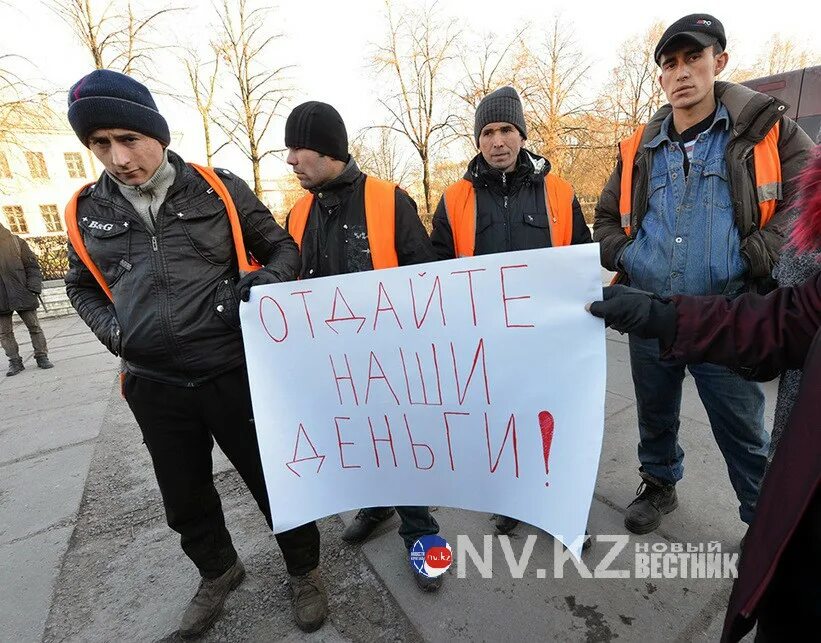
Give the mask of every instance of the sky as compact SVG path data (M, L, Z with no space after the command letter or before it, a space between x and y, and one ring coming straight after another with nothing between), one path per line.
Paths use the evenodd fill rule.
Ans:
M591 63L591 92L606 81L618 43L644 31L656 19L668 24L688 13L703 11L714 14L725 26L731 58L752 63L764 43L775 33L817 50L818 30L821 23L821 3L789 1L775 8L772 3L729 0L702 3L614 2L523 0L504 2L497 0L439 0L441 14L457 18L461 26L474 33L505 36L526 25L532 38L539 38L557 13L574 27L577 42ZM288 104L289 108L309 99L332 103L342 114L351 137L361 128L380 122L384 116L377 102L381 87L368 63L375 44L384 32L384 0L280 0L271 14L272 30L285 34L272 52L272 64L294 64L289 73L293 88ZM41 88L66 88L93 68L88 54L79 46L68 27L38 0L8 0L0 2L1 52L23 56L31 62L17 66ZM204 150L196 113L168 95L156 94L155 99L177 137L171 146L190 160L203 160ZM175 4L192 6L185 18L172 20L163 37L168 43L205 42L213 35L210 1L180 1ZM155 57L161 61L158 73L165 84L186 91L182 69L165 50ZM217 162L249 178L251 166L240 156L227 150L217 157ZM270 132L270 145L282 148L286 108ZM266 166L266 173L281 174L288 170L281 158ZM132 0L135 6L168 6L155 0ZM423 4L409 0L408 6Z

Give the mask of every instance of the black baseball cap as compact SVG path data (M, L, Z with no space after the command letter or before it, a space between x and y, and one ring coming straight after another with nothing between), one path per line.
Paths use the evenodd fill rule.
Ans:
M708 14L691 14L681 18L668 27L661 37L655 49L654 58L657 64L660 64L660 59L663 51L668 49L676 40L685 39L693 41L703 48L718 43L722 49L726 48L726 37L723 25L719 20Z

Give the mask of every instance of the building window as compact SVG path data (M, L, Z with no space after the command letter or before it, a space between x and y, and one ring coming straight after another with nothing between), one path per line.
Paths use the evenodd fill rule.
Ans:
M72 178L86 178L86 173L82 157L80 153L72 152L66 152L64 156L69 175Z
M3 211L8 223L10 231L15 234L28 234L28 227L25 218L23 214L23 210L21 206L4 206Z
M40 205L40 211L48 232L63 232L63 227L62 222L56 205Z
M0 151L0 178L10 178L13 176L11 174L7 156L4 152Z
M39 179L45 179L49 178L44 156L41 152L26 152L26 158L32 178Z

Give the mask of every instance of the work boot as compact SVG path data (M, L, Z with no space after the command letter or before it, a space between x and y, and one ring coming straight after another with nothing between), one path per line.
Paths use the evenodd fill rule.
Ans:
M10 358L9 363L9 369L6 374L8 376L13 376L18 374L24 370L24 366L22 360L19 356L18 358Z
M642 481L636 491L637 496L628 506L624 521L625 527L631 532L637 534L646 534L656 529L660 524L663 515L670 513L678 507L677 495L674 484L666 483L640 470Z
M495 522L495 526L498 533L503 535L508 534L518 525L520 521L514 518L501 515L496 515Z
M360 509L351 524L347 526L342 535L342 539L347 542L353 544L363 543L369 537L379 524L392 516L396 512L392 506L385 508L370 508Z
M305 632L312 632L318 630L322 625L328 614L328 606L326 593L317 567L316 568L303 575L290 577L292 596L292 609L295 620L299 628Z
M219 577L212 579L203 578L196 593L189 603L182 617L178 634L185 639L199 637L213 625L219 615L228 594L240 584L245 575L245 568L238 557L236 563Z
M434 577L430 577L419 572L414 565L410 557L410 552L408 549L408 559L417 587L422 591L427 593L437 591L441 588L444 578L444 574Z
M54 365L51 363L47 356L40 356L35 358L38 367L42 369L48 369L53 368Z

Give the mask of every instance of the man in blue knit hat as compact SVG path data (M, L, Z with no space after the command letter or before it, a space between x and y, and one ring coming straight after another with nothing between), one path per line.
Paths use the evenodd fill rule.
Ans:
M226 170L216 170L236 208L244 244L263 268L241 276L225 204L197 171L168 149L171 134L148 89L127 75L100 69L80 79L68 92L68 120L78 137L106 168L98 180L78 195L76 213L81 241L110 291L110 297L70 242L66 284L70 302L103 344L125 362L124 395L139 425L154 466L169 526L180 534L182 549L198 568L202 579L183 615L179 633L184 638L201 636L217 619L228 593L240 584L245 572L226 527L220 499L213 483L211 451L215 440L235 467L271 526L271 513L257 444L239 318L239 299L247 299L251 286L293 279L300 265L297 246L243 181ZM300 628L309 632L320 628L327 614L327 600L319 575L319 533L314 522L276 535L290 575L295 619Z

